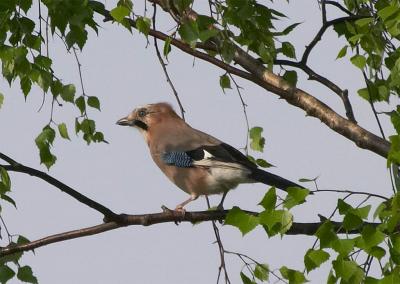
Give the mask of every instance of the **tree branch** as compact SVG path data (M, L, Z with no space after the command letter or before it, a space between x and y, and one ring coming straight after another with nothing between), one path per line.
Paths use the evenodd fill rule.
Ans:
M0 165L1 168L2 166L5 170L15 172L25 173L43 180L59 189L63 192L69 195L74 198L80 202L97 211L103 214L105 218L113 219L114 218L118 218L119 215L115 213L108 208L101 204L87 197L65 184L51 176L46 173L36 169L26 166L15 161L6 155L0 152L0 158L5 161L11 165Z
M326 30L331 26L340 23L347 21L354 21L363 18L367 17L365 16L351 15L352 16L348 16L337 18L336 19L324 22L320 29L310 43L307 45L300 62L306 65L307 62L310 54L312 50L321 39Z
M338 86L334 83L321 75L320 75L313 70L307 65L305 65L301 62L296 62L288 60L284 60L276 59L273 64L290 66L298 68L302 70L309 75L309 80L314 80L319 82L327 87L335 93L342 99L346 113L346 117L352 122L357 123L354 114L351 104L348 97L348 90L343 90Z
M344 118L334 111L328 106L303 90L294 87L289 84L279 76L271 72L250 55L237 46L234 56L234 61L248 72L238 69L215 58L190 47L188 44L176 39L172 39L170 43L183 51L196 57L209 62L231 73L246 79L255 83L267 90L278 95L292 105L301 108L310 116L316 117L334 131L342 135L352 141L359 147L363 149L367 149L385 158L386 158L390 148L390 143L387 141L359 126L353 122ZM169 36L159 31L150 30L149 35L165 41ZM101 10L97 11L105 17L105 21L111 21L112 19L108 10ZM127 19L132 27L136 28L135 20ZM202 48L209 48L210 45L199 44L195 47ZM195 12L191 12L190 16L195 18ZM157 1L152 0L151 2L155 2L160 5ZM332 22L339 20L333 20Z
M119 222L112 221L94 226L66 232L49 236L21 245L8 245L10 246L0 248L0 257L23 251L28 251L54 243L77 238L98 234L115 229L132 225L148 226L161 223L184 222L199 223L197 222L209 221L224 220L229 212L228 210L220 211L206 211L186 212L184 216L179 212L171 210L165 210L164 212L160 213L133 215L119 215ZM290 229L284 234L289 235L314 235L323 222L316 222L314 223L293 223ZM350 231L344 231L342 222L332 222L335 232L342 234L359 234L363 227ZM246 213L257 216L258 213L249 211L245 211ZM364 223L364 225L369 225L376 226L380 224L376 223Z

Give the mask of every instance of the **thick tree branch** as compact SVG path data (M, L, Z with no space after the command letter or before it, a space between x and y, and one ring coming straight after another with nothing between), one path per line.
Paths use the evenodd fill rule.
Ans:
M9 163L10 165L0 165L2 167L8 171L24 173L41 179L54 186L63 192L69 195L74 198L80 202L97 211L103 214L107 218L111 219L114 218L118 218L118 214L115 213L103 205L83 195L72 188L51 176L46 173L30 167L21 164L15 161L6 155L0 152L0 159L1 159Z
M17 252L28 251L57 242L98 234L115 229L132 225L150 226L151 225L163 223L182 222L189 222L194 223L208 221L224 220L229 211L228 210L220 211L208 211L186 212L183 217L181 212L166 210L164 212L160 213L133 215L119 215L119 221L117 222L112 221L94 226L62 233L53 235L21 245L12 245L0 248L0 257L12 254ZM314 235L323 222L316 222L314 223L293 223L290 229L284 234L289 235ZM342 234L359 234L362 228L356 230L348 231L344 230L341 222L332 222L335 232ZM370 225L377 226L379 223L364 223L364 225ZM259 215L255 212L245 211L246 213L254 215Z
M188 45L180 40L172 39L170 43L183 51L196 57L207 61L231 73L246 79L255 83L267 90L272 92L284 99L290 104L302 109L310 116L316 117L333 130L352 141L359 147L363 149L367 149L386 158L390 148L390 143L387 141L359 126L353 122L344 118L334 111L328 106L303 90L294 87L290 85L280 77L271 72L250 55L237 46L234 57L234 61L248 72L239 69L231 66L209 55L193 49ZM149 35L165 41L169 36L159 31L150 30ZM112 20L108 10L101 11L97 11L104 16L106 21ZM136 24L134 20L129 19L129 24L136 29ZM197 45L200 47L209 47L209 45ZM195 12L190 14L193 18ZM150 1L158 3L158 1ZM340 18L342 22L344 18Z

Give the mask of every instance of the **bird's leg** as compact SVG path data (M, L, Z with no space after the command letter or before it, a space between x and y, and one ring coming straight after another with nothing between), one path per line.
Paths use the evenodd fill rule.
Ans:
M183 213L183 217L185 215L186 209L185 211L184 206L191 202L192 201L196 200L199 197L196 195L191 195L190 198L181 203L176 206L175 211L178 211Z
M223 203L227 195L228 191L225 191L223 194L222 198L220 202L217 207L217 210L223 211L224 210L223 205Z

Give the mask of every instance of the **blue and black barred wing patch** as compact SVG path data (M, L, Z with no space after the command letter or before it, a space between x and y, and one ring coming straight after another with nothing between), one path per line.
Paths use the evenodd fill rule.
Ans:
M193 164L193 159L185 152L180 152L172 151L170 152L169 152L162 154L162 159L166 164L170 165L174 165L178 167L191 167Z

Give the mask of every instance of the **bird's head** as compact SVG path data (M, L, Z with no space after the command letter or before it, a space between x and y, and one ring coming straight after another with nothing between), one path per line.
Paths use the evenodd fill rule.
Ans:
M120 119L116 122L118 125L125 126L131 126L136 128L142 131L148 131L148 129L168 118L179 118L169 103L157 103L155 104L150 104L136 108L127 116Z

